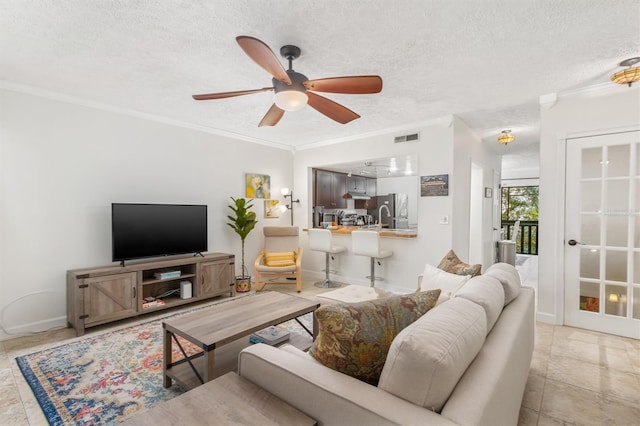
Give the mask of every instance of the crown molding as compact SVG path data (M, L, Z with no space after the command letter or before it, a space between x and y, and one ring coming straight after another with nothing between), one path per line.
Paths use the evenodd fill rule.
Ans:
M377 131L368 132L350 136L315 142L299 146L294 150L300 151L328 146L343 143L360 140L373 137L382 136L386 136L398 132L418 132L417 129L431 126L440 125L447 128L451 127L454 122L454 115L449 114L438 118L421 121L395 127L387 128Z
M560 99L583 99L604 96L619 93L624 90L629 90L640 91L640 84L630 87L625 85L621 85L611 82L607 82L581 88L543 95L539 97L539 102L542 108L551 109Z
M26 94L52 100L95 109L119 114L178 127L194 130L210 134L253 143L279 149L290 151L294 151L293 147L256 138L249 137L235 133L190 123L161 116L93 101L56 92L16 83L4 80L0 80L0 89Z

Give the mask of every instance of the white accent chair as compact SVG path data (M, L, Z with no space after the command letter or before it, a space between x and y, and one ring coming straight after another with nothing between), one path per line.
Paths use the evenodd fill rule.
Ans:
M330 257L334 257L332 255L346 251L346 247L338 245L333 245L331 230L325 229L309 229L309 247L311 250L325 252L325 272L326 270L325 280L314 283L315 287L328 288L340 287L339 283L330 280Z
M370 286L374 287L376 278L382 280L382 277L375 277L375 261L385 258L392 256L393 252L389 250L382 249L380 245L380 236L378 232L374 231L354 231L351 233L352 241L352 252L357 255L366 256L370 257L370 275L366 277L370 279Z

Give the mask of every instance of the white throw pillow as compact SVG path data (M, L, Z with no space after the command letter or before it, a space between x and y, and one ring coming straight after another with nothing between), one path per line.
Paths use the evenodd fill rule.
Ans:
M440 296L437 302L439 304L453 297L455 294L471 277L470 275L460 275L449 273L426 263L419 291L425 291L438 289L442 290Z

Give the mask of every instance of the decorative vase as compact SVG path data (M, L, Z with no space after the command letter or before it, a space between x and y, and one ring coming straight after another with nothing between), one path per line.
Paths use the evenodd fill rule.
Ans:
M236 292L242 293L251 291L251 277L243 276L237 276L235 277L236 281Z

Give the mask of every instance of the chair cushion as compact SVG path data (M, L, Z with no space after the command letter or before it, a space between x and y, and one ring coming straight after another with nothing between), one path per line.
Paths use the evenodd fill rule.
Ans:
M453 297L455 294L471 277L470 275L459 275L446 272L429 264L426 264L419 290L424 291L436 289L441 289L441 293L437 303L437 305Z
M461 297L471 301L483 307L485 311L487 319L487 334L491 331L502 311L504 306L505 294L503 287L499 281L495 278L485 274L485 275L475 277L463 286L455 295L455 297Z
M512 301L519 295L521 287L521 281L519 273L515 267L506 263L496 263L487 269L486 274L495 278L502 284L505 295L505 299L504 306L508 305Z
M318 324L318 335L308 353L323 365L371 384L377 384L391 343L398 333L434 306L441 290L425 291L350 304L339 303L320 306L314 313Z
M271 267L279 267L294 266L296 262L296 253L293 251L288 251L286 252L265 252L264 257L265 261L265 265Z
M299 228L291 226L292 227L286 226L265 226L263 229L263 234L267 237L277 237L298 236L299 234Z
M486 333L486 317L482 307L468 300L456 297L434 308L398 334L391 345L381 375L378 387L398 397L420 406L440 412L459 380L484 344Z
M450 250L441 260L437 267L447 272L460 275L469 275L473 276L480 275L482 266L481 264L477 264L471 265L464 262L459 259L453 250Z
M265 237L263 249L267 252L282 252L299 250L299 231L298 227L280 226L266 226L262 229Z
M257 265L254 269L259 272L264 273L283 273L288 272L292 273L292 274L297 272L297 265L278 267L273 267L267 266L263 264L259 264L261 265Z

